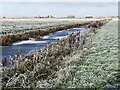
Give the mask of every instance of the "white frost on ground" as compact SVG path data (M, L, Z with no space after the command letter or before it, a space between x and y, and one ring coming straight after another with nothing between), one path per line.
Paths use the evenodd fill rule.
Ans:
M100 29L97 34L93 37L92 43L92 47L90 50L89 48L86 56L87 58L84 63L78 66L76 72L75 71L74 75L70 75L66 82L65 83L66 87L101 87L107 84L107 79L110 78L113 73L115 73L118 68L118 36L118 21L116 20L112 20L112 21ZM97 52L92 52L94 50ZM71 78L73 79L68 79Z
M96 35L92 37L92 47L85 46L83 50L83 52L85 55L85 56L82 60L81 57L79 49L75 54L75 55L67 57L66 66L62 69L61 70L58 75L59 78L57 78L54 80L53 80L49 82L56 85L53 85L53 87L63 88L67 87L66 88L70 87L68 88L92 88L96 87L99 88L103 87L108 84L107 80L111 78L113 73L117 73L118 67L118 21L115 19L113 20L104 26L102 28L98 30Z

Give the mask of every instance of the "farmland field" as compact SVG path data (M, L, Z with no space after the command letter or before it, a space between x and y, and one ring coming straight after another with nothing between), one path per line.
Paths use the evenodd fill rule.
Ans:
M30 53L27 56L23 57L19 57L20 62L13 67L15 68L3 68L3 72L4 76L3 78L6 78L10 80L8 82L4 81L3 83L4 87L21 87L25 88L29 87L36 88L46 88L44 87L52 88L50 87L65 88L73 87L82 88L88 88L86 87L93 88L100 88L105 87L109 75L111 76L116 70L117 72L117 64L118 66L116 55L117 57L117 29L112 29L117 27L117 21L115 20L112 21L107 24L106 24L109 20L105 22L104 23L105 26L92 29L88 28L82 28L87 26L82 26L78 28L74 28L66 30L59 31L51 34L47 36L43 37L43 39L48 39L55 38L59 36L69 35L65 38L61 39L55 43L52 43L48 45L42 49L37 49L37 50ZM28 44L25 43L30 41L24 41L22 42L15 43L15 46L12 47L18 46L17 45L22 47L24 46L20 44L26 44L28 48L28 45L29 47L30 43ZM77 31L73 33L68 35L69 34L65 34L72 31ZM41 43L39 44L34 41L32 43L36 43L35 46L37 45L41 45ZM18 73L14 72L15 69ZM111 49L110 49L106 47L111 47ZM112 34L113 30L115 30L114 33L113 32ZM113 41L115 42L110 42ZM110 66L112 65L113 67Z
M57 26L68 25L72 24L81 23L89 21L99 20L101 19L76 19L78 18L74 19L53 19L55 18L51 19L53 18L49 19L44 19L32 18L28 19L30 18L26 19L0 19L0 26L1 24L0 29L0 35L5 35L3 34L7 35L5 34L15 33L28 31L38 29L44 29L50 27Z

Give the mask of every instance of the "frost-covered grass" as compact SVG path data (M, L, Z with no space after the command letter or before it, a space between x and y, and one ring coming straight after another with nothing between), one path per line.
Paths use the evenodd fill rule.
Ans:
M111 85L110 81L114 79L115 80L117 79L112 75L119 72L117 72L118 68L118 21L116 20L112 20L112 21L100 29L98 31L96 35L92 37L92 47L88 48L87 45L84 48L85 58L82 60L85 60L81 62L81 59L76 60L76 63L74 63L75 69L70 72L69 73L67 78L65 79L60 83L55 86L59 87L64 88L66 87L73 88L95 88L109 87L113 87L112 85L113 83ZM116 85L114 87L118 87L116 86L120 83L116 83ZM67 67L72 67L69 63L69 66ZM111 81L113 82L115 81Z
M31 54L30 55L25 57L18 65L16 65L15 69L8 69L6 68L3 70L4 78L8 78L8 79L7 83L5 80L4 85L7 87L17 87L30 88L28 87L34 88L38 87L39 88L54 88L52 87L61 88L66 88L77 87L81 88L85 87L103 87L108 83L109 77L111 77L113 72L117 70L117 52L113 52L113 50L117 51L117 32L111 33L106 32L108 31L112 32L113 28L104 29L111 26L111 23L114 24L112 27L116 29L116 23L112 21L104 27L97 31L97 35L95 30L82 30L82 31L71 34L68 38L61 40L57 43L51 44L49 47L49 45L45 48L40 51L36 52L31 52ZM112 38L114 42L109 43ZM106 39L106 34L110 38ZM111 46L111 48L115 48L110 50L109 46ZM17 73L12 71L16 70L18 72ZM105 41L105 44L103 44L103 41ZM114 55L112 57L111 53L112 54ZM115 59L115 60L112 59L116 58ZM7 77L4 76L6 75Z
M1 81L2 77L2 68L0 66L0 89L2 89L2 79Z
M94 20L88 19L76 19L78 18L72 19L58 19L54 18L48 19L50 18L46 19L42 19L36 18L38 19L33 18L29 19L31 18L27 19L0 19L0 30L1 28L0 33L1 35L5 34L16 33L26 31L37 29L42 29L55 26L66 25L80 23L88 21L99 20L101 19L92 19Z

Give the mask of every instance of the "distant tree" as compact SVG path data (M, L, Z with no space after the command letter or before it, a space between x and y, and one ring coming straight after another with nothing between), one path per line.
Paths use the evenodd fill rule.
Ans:
M50 15L50 18L54 18L54 16Z
M47 15L49 16L45 16L44 18L53 18L53 16L51 15Z
M44 18L49 18L50 16L49 15Z
M45 18L43 15L41 18Z
M93 18L93 16L87 16L84 18Z

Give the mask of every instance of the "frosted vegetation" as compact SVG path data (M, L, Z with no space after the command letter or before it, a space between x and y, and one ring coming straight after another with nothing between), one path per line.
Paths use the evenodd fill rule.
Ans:
M119 87L119 80L120 82L118 71L118 27L117 23L118 24L117 20L113 20L101 28L96 30L89 28L91 30L85 30L71 34L68 38L59 41L59 42L46 46L48 47L41 50L42 51L31 52L31 54L25 58L23 58L21 62L12 69L4 68L2 74L3 72L3 87L9 87L36 88L54 88L52 87L59 88L104 88L108 88Z
M13 21L7 20L0 21L0 29L1 27L0 34L2 35L10 33L15 33L27 31L38 29L44 29L49 27L58 26L66 25L79 23L84 22L87 20L73 19L48 19L44 20L46 19L42 19L34 20L35 19L28 20L24 20L24 19L20 21L21 20L14 20L13 18Z
M118 70L118 35L118 22L117 20L113 20L105 26L98 30L97 34L92 38L92 45L89 49L87 44L82 51L85 53L85 57L81 63L81 59L79 58L74 66L76 66L75 70L72 70L72 72L70 72L68 77L60 83L58 84L59 86L57 87L73 87L77 88L81 87L88 88L86 87L93 88L95 87L100 88L102 87L107 88L116 88L120 87L120 80ZM69 67L73 67L71 64Z
M119 88L120 86L120 77L118 65L119 64L118 61L118 21L116 20L112 20L111 22L101 28L102 29L97 30L97 34L94 35L92 34L88 37L85 45L82 51L81 50L77 50L72 53L71 56L64 58L64 63L60 70L60 71L57 72L57 78L47 81L39 81L37 85L39 86L37 87L48 87L67 88Z

